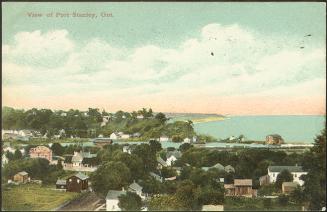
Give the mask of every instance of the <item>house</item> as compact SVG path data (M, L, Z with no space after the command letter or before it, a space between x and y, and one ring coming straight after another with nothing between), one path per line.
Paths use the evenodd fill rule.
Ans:
M285 194L289 194L296 189L299 185L297 182L283 182L282 185L282 192Z
M98 137L98 138L93 139L93 142L96 146L101 148L106 145L114 143L113 142L113 140L109 138L102 137Z
M30 158L42 158L46 159L51 162L52 158L52 150L50 148L43 146L38 146L34 148L31 148L29 151Z
M58 179L56 183L56 189L67 189L67 185L66 180Z
M135 132L132 136L132 137L137 138L141 136L141 135L138 131L136 134Z
M115 140L119 139L120 137L117 133L113 133L110 135L110 139Z
M143 115L139 115L138 114L137 119L143 119L145 117Z
M229 165L228 165L226 166L225 166L224 170L226 171L224 172L231 173L235 173L235 170L233 166Z
M160 142L165 142L169 141L169 137L165 136L160 136L159 139Z
M88 189L88 181L89 177L88 176L83 174L80 171L79 173L69 177L66 180L66 191L73 192L80 192L84 191Z
M184 138L183 143L191 143L191 139L187 137L188 138Z
M160 169L164 168L162 167L167 167L167 163L160 157L158 157L157 160L158 164L157 168Z
M214 166L208 167L202 167L201 169L205 171L207 171L212 168L215 168L219 170L220 171L225 171L225 170L224 166L219 163L215 164Z
M181 152L180 152L176 150L175 151L171 151L167 152L166 156L167 160L166 158L166 163L168 166L172 166L174 162L182 156Z
M266 138L266 144L271 144L275 145L273 144L277 144L279 145L284 143L284 141L282 137L280 135L276 134L270 134L272 135L267 135Z
M256 196L256 190L254 189L252 189L252 179L234 179L234 184L225 184L224 187L226 192L226 196L237 196L252 197Z
M144 199L145 198L145 194L144 196L142 189L143 191L143 187L139 185L139 184L134 181L133 183L129 185L128 190L129 191L134 192L140 196L140 197Z
M71 167L89 167L96 166L96 162L95 160L97 155L96 154L92 154L89 152L85 152L82 151L78 152L74 152L74 155L72 156L67 156L65 159L65 161L64 166Z
M33 134L31 130L20 130L19 133L20 136L25 137L33 137Z
M122 134L121 137L123 139L129 139L131 136L128 134Z
M10 147L7 147L3 148L4 153L9 152L14 154L16 150L15 148Z
M30 181L30 179L27 172L23 171L21 171L14 175L13 180L14 182L21 183L26 183Z
M120 207L118 205L119 201L118 197L122 195L125 195L127 192L123 189L122 191L116 190L109 190L106 197L106 211L121 211Z
M222 205L203 205L202 207L202 211L224 211L224 206Z
M303 175L305 175L309 172L305 172L302 168L302 166L297 166L297 165L295 166L269 166L268 169L269 183L275 183L277 179L278 174L282 171L284 170L288 170L293 176L293 182L297 182L301 187L304 183L304 181L299 178Z

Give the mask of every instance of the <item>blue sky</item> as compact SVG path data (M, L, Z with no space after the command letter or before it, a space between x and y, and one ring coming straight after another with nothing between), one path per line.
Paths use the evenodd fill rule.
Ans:
M326 36L325 3L175 3L15 3L5 2L3 6L3 104L20 108L39 107L64 108L85 108L92 106L114 111L119 109L134 110L143 107L151 107L158 111L175 112L193 112L233 114L322 114L325 109L325 40ZM51 13L95 13L98 18L31 18L27 16L28 12L47 14ZM109 18L101 18L101 12L114 14Z

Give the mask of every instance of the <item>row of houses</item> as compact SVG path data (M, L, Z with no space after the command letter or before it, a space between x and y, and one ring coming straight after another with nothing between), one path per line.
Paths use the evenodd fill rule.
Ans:
M2 140L11 139L17 140L26 141L30 140L31 138L40 137L42 136L40 132L39 131L31 130L6 130L2 129Z

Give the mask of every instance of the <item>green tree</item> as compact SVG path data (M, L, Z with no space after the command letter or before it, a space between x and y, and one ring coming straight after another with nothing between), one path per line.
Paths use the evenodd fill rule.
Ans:
M53 143L51 147L51 151L52 150L54 155L61 156L64 154L65 148L59 143Z
M155 119L159 120L161 123L165 123L168 119L166 118L165 114L160 112L161 113L159 113L155 115Z
M161 150L162 150L162 148L161 143L155 140L150 140L149 143L151 150L151 151L158 152Z
M161 195L163 196L152 197L149 202L148 207L149 211L172 211L183 210L184 208L184 207L181 203L176 197L175 195Z
M143 168L145 172L151 171L155 169L157 165L156 158L156 153L152 151L150 145L146 144L139 144L141 145L137 145L133 152L133 154L137 155L142 161L143 164Z
M303 176L304 184L304 193L309 205L309 210L321 210L322 207L326 206L326 128L315 138L315 142L306 159L309 163L305 163L304 166L305 169L308 170L308 174Z
M14 153L14 160L18 160L23 158L21 151L18 149L16 149Z
M57 169L60 170L64 169L63 168L62 161L61 159L58 159L57 165Z
M140 211L142 207L142 201L140 196L135 193L131 192L127 192L126 194L121 195L118 197L119 201L118 206L124 211Z
M107 190L119 190L123 187L128 185L131 181L131 175L130 171L126 165L124 163L120 162L115 162L112 161L101 164L99 167L91 176L91 179L93 187L96 192L101 194L104 195L109 191Z
M283 170L277 175L276 184L276 185L278 189L281 189L283 181L284 182L292 182L293 180L293 175L287 170Z
M197 209L198 205L197 196L197 191L196 187L192 181L188 180L184 180L178 185L175 196L185 210L192 210Z
M194 146L188 143L183 143L183 144L179 146L179 149L182 153L185 152L189 149L193 147Z
M115 153L112 160L115 161L119 161L125 164L129 169L132 174L131 176L133 180L136 180L142 178L144 175L144 171L142 161L142 159L137 156L138 155L125 153L119 151Z

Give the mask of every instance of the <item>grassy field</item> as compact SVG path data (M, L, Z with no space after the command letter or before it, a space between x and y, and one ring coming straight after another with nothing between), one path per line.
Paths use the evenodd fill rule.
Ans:
M28 211L35 210L52 210L66 202L74 199L79 197L80 193L66 192L59 191L53 190L55 186L50 186L44 187L39 185L33 184L27 184L23 185L19 185L15 186L16 185L2 187L2 210L24 210Z
M264 199L262 198L238 198L226 197L225 200L224 206L224 210L229 211L281 211L301 211L301 206L296 204L288 203L285 205L280 205L277 199L273 199L271 200L271 204L269 206L265 206L264 203Z

